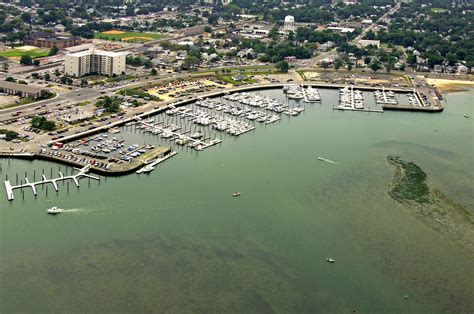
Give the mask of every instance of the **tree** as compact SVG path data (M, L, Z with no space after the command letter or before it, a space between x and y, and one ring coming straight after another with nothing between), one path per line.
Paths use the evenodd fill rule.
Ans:
M150 72L152 76L153 75L157 75L157 70L154 68L152 68Z
M20 17L23 21L25 23L30 24L31 27L31 17L30 13L26 12L23 12L20 16Z
M366 56L365 58L364 56L364 62L367 66L368 65L370 64L372 59L371 58L370 56Z
M3 71L7 72L9 69L9 64L5 62L6 63L3 63L2 67Z
M279 34L279 30L277 26L275 26L269 31L268 36L268 37L275 41L279 39L280 35Z
M40 65L40 61L36 59L34 60L33 60L32 64L35 66L39 66Z
M218 24L219 16L216 14L211 14L208 18L208 22L210 25L214 25L214 26Z
M16 80L12 77L7 77L5 80L5 81L10 82L16 82Z
M289 63L286 61L281 61L277 62L275 66L276 66L276 67L280 72L287 73L289 69Z
M321 66L324 70L325 69L329 68L330 65L329 64L327 61L323 61L322 63L321 61Z
M50 79L50 74L46 72L43 76L43 79L47 81L51 80Z
M22 55L20 59L20 63L26 65L30 65L32 64L32 60L31 56L27 55Z
M80 84L82 86L87 86L88 85L88 81L85 79L81 79Z
M54 46L49 50L48 55L51 56L56 55L58 53L59 49L55 46Z
M48 131L52 131L57 128L54 121L47 120L46 117L40 116L34 116L31 120L31 127Z
M377 60L373 60L371 64L370 65L370 69L371 67L372 71L377 72L381 67L380 62Z
M343 66L343 62L342 60L338 58L338 60L337 58L334 64L334 68L336 71Z
M295 39L295 33L293 31L289 31L288 36L288 40L290 41L294 41Z
M212 27L207 25L207 26L204 27L204 31L208 33L212 33Z

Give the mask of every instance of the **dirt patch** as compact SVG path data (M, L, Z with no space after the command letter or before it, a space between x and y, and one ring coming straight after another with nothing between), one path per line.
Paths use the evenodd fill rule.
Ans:
M124 31L114 30L111 30L103 32L103 34L112 35L116 35L125 33Z
M134 36L132 37L126 37L122 38L123 41L127 41L131 40L129 41L138 40L136 39L141 40L150 40L153 38L141 36Z

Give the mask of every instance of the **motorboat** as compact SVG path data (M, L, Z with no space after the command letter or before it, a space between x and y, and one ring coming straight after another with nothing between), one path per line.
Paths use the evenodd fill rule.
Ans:
M465 119L466 118L470 118L470 114L464 114Z
M192 134L189 136L193 139L199 139L203 137L203 134L199 132L196 132Z
M147 165L143 167L136 171L137 174L146 173L148 173L154 170L155 168L156 167L149 165Z
M331 258L328 257L327 259L326 257L326 261L330 263L335 263L335 260Z
M48 208L47 213L52 215L56 215L63 212L64 210L60 208L56 207L53 207L49 209Z
M234 197L237 197L241 195L241 193L239 192L235 192L231 195Z

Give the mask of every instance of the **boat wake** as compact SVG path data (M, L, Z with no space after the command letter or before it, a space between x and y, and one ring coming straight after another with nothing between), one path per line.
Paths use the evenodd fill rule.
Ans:
M326 158L320 157L318 157L318 160L329 163L337 163L337 162Z

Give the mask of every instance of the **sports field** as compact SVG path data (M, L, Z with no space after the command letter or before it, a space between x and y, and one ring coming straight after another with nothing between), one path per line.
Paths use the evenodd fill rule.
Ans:
M110 30L108 31L95 33L93 38L116 41L140 42L144 42L152 40L161 39L166 37L165 35L156 33L149 33L131 32L116 30Z
M17 48L4 51L0 52L0 56L7 58L13 59L17 59L22 58L20 57L24 55L28 55L32 58L35 58L48 56L48 50L46 49L30 48L26 49L22 47L18 48Z

